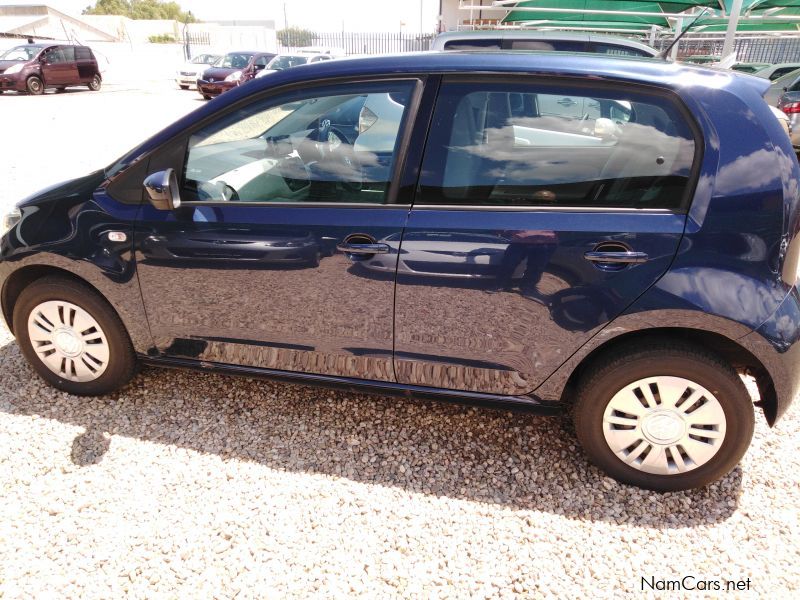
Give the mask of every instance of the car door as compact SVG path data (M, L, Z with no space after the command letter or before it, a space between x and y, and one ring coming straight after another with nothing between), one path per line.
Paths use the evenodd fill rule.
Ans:
M78 81L75 83L87 83L91 82L94 76L98 71L96 62L90 48L83 46L78 46L74 48L75 54Z
M488 78L465 80L452 77L444 80L437 100L414 204L400 244L397 270L395 368L399 383L508 395L529 394L586 341L617 316L666 271L682 237L691 186L697 134L674 97L638 88L526 78L527 81ZM568 97L596 109L592 115L576 117L570 105L557 115L558 99Z
M56 46L45 51L42 67L43 78L47 86L70 85L77 83L78 73L74 55L74 48L70 46Z
M394 277L375 277L358 266L375 255L396 260L396 250L380 240L401 234L410 208L410 196L399 197L396 183L403 161L414 99L423 83L410 77L385 81L310 85L283 93L270 92L194 128L150 159L150 172L170 167L180 173L181 207L165 212L145 203L138 224L135 244L138 271L147 317L159 352L170 357L278 370L389 381L395 381L392 366ZM332 135L330 116L341 106L355 101L368 105L397 104L399 111L381 111L381 120L349 124L357 131L354 139ZM373 129L381 132L377 139L369 137Z

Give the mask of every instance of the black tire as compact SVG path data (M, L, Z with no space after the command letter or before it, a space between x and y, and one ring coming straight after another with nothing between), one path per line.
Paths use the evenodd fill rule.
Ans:
M187 90L191 87L188 85L181 85L179 86L181 90Z
M78 396L92 396L105 394L118 390L128 383L136 373L137 361L129 336L118 315L105 299L88 286L70 278L57 276L49 276L35 281L23 290L14 306L13 315L13 323L15 335L22 353L37 373L46 381L58 389ZM110 350L108 364L102 375L93 381L83 382L70 381L61 377L46 366L35 352L28 335L28 319L31 312L40 304L50 300L70 302L88 312L99 324L105 333Z
M99 74L95 74L92 80L88 83L87 87L92 91L100 91L102 84L102 80Z
M63 93L66 91L66 87L62 86L56 88L56 93Z
M723 477L737 465L749 446L754 432L754 410L751 398L741 379L730 365L714 354L690 344L666 340L662 342L642 344L635 343L616 349L608 361L598 360L582 377L578 386L573 415L577 437L592 462L618 481L643 488L664 492L690 489L704 486ZM628 465L611 449L604 436L603 423L605 409L616 393L628 385L644 378L659 376L681 377L700 385L713 394L721 407L725 417L726 430L719 449L707 462L683 473L667 474L648 473Z
M211 96L207 94L202 94L203 99L208 100L212 99L211 98Z
M42 80L37 76L30 76L27 80L26 84L27 92L32 95L40 95L44 93L45 88Z

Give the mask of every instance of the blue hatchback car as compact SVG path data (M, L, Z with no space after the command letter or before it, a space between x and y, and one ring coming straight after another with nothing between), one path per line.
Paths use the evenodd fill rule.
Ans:
M754 405L741 376L753 377L767 422L774 425L798 391L798 335L800 324L798 209L798 165L790 141L762 98L769 81L653 60L578 55L450 52L336 61L290 69L242 86L181 119L106 169L47 190L21 202L7 220L0 253L1 312L34 370L57 388L78 395L107 394L129 382L138 363L219 371L331 386L524 406L549 414L570 407L578 437L591 460L620 481L661 491L699 487L728 473L744 455L754 430Z

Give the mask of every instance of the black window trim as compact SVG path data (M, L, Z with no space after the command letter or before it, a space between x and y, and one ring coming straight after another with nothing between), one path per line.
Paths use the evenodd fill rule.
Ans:
M677 93L670 89L636 82L626 82L610 80L592 80L591 85L592 90L609 90L616 91L633 89L638 93L662 98L671 103L685 120L693 135L695 151L688 181L679 208L661 208L607 207L587 206L511 206L476 204L420 204L415 201L420 194L420 179L418 178L412 206L414 211L425 210L448 211L458 210L504 212L595 212L645 214L676 214L687 215L691 207L691 201L694 197L704 156L705 141L702 131L695 118ZM582 77L554 77L547 75L495 73L482 73L480 74L444 74L441 80L441 86L451 83L459 84L468 83L487 84L507 83L518 85L523 82L534 85L539 81L546 86L556 86L572 87L583 90L587 89L586 79ZM423 152L420 174L424 165L424 154ZM431 113L435 115L436 108L434 104Z

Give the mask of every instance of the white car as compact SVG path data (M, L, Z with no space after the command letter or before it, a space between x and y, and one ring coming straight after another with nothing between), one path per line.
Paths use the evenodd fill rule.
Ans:
M768 79L772 81L775 81L794 71L800 69L800 62L793 62L791 63L781 63L773 64L752 74L755 76Z
M182 65L176 72L176 82L181 89L186 90L193 86L196 86L197 80L207 68L217 62L221 57L221 55L215 54L202 54L197 56L190 61Z
M266 68L260 71L255 77L258 78L292 67L326 61L334 59L331 55L325 54L298 52L290 54L280 54L276 56L267 64Z

